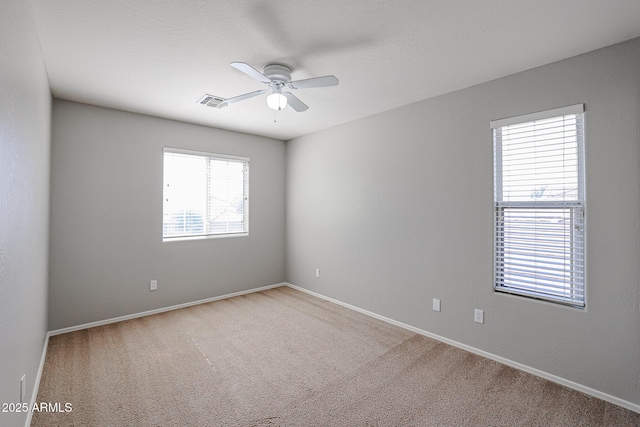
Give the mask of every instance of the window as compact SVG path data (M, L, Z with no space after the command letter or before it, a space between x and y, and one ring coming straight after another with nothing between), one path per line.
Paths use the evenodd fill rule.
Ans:
M585 220L583 104L517 117L492 121L494 145L495 275L494 290L581 307L585 306Z
M249 158L244 158L167 148L164 148L163 220L163 241L179 238L210 236L244 235L248 234L248 190Z

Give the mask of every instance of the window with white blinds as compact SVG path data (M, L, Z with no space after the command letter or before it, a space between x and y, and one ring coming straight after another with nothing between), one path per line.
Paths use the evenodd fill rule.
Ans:
M248 231L248 193L249 159L245 158L183 150L170 148L164 148L163 216L163 240L168 240L191 237L238 235L246 235Z
M494 290L582 307L585 307L585 201L584 178L584 105L580 104L539 113L492 121L494 144L495 275Z

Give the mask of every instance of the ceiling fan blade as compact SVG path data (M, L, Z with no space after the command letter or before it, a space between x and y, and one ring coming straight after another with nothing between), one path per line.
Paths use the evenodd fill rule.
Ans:
M332 75L326 76L288 82L287 86L293 89L299 89L319 87L335 86L338 85L339 81L336 77Z
M266 90L261 90L252 92L226 99L220 104L219 103L220 106L229 104L237 102L257 96L265 93L269 90L264 89Z
M232 62L231 65L235 68L251 77L260 81L266 84L270 84L270 79L249 65L245 63L239 62Z
M298 112L302 112L308 109L309 107L305 104L298 98L296 96L289 92L283 92L287 99L288 103L294 110Z

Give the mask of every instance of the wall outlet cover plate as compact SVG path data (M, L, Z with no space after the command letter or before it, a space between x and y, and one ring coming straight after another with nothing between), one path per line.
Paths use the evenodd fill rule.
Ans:
M483 324L484 322L484 314L483 310L477 309L475 309L474 314L474 321L478 323Z

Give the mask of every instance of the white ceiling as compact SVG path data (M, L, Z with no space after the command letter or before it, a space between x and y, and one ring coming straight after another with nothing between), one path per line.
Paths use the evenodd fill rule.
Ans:
M52 92L59 98L287 140L382 111L508 75L640 36L640 0L268 0L31 0ZM333 74L340 80L340 86L299 90L294 93L311 108L299 114L288 107L274 116L262 95L218 110L196 104L204 93L228 98L267 87L228 65L233 61L246 62L260 71L270 62L291 66L293 80Z

